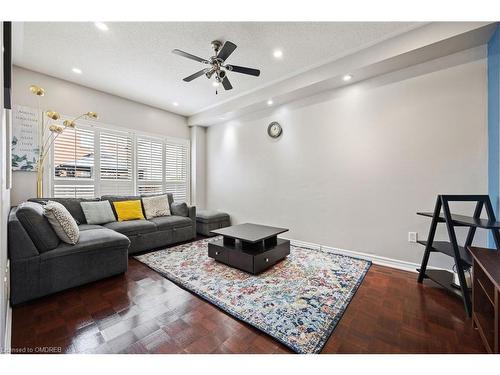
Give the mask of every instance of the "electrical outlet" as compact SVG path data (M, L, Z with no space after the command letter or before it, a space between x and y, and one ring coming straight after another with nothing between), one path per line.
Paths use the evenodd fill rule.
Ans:
M408 242L411 242L416 243L418 239L418 237L417 232L408 232Z

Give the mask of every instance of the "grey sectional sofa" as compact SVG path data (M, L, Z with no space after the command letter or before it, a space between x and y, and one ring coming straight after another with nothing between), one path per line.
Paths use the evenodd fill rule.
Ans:
M50 198L32 199L10 210L8 226L8 249L11 273L11 301L13 305L69 288L125 272L128 264L128 255L192 239L196 236L196 209L179 203L174 203L169 193L172 215L145 220L136 220L110 223L102 225L87 225L80 203L86 199L72 198ZM42 203L48 200L57 201L64 205L79 224L80 232L80 241L75 245L69 245L61 242L44 216ZM111 196L107 195L93 200L108 200L112 202L121 200L140 199L140 196Z

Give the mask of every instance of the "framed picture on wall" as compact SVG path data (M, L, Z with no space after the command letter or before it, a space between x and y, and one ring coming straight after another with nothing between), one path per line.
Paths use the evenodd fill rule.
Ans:
M12 157L12 171L36 171L38 159L38 114L36 109L24 106L16 106L13 111L12 128L12 139L11 143Z

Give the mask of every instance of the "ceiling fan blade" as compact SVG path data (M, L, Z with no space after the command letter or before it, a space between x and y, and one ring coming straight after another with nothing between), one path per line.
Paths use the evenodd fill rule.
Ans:
M200 62L204 63L208 63L208 61L204 59L194 55L188 53L180 50L178 49L174 49L172 52L172 53Z
M220 51L218 52L217 57L223 61L225 61L234 51L237 47L235 44L229 41L226 41Z
M184 78L183 81L188 82L189 82L203 75L209 71L211 69L207 68L205 69L203 69L189 76Z
M256 76L258 77L260 74L260 70L251 68L238 66L234 65L226 65L226 68L230 71L249 75Z
M225 90L231 90L233 88L229 80L226 75L222 81L222 84Z

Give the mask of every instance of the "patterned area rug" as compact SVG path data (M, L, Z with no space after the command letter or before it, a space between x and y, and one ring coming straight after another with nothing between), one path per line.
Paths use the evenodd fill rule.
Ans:
M219 239L217 238L206 239L134 257L179 285L193 292L237 318L263 331L298 353L319 353L335 328L369 268L371 262L314 249L292 246L290 255L284 260L265 272L255 276L219 263L207 256L208 242Z

